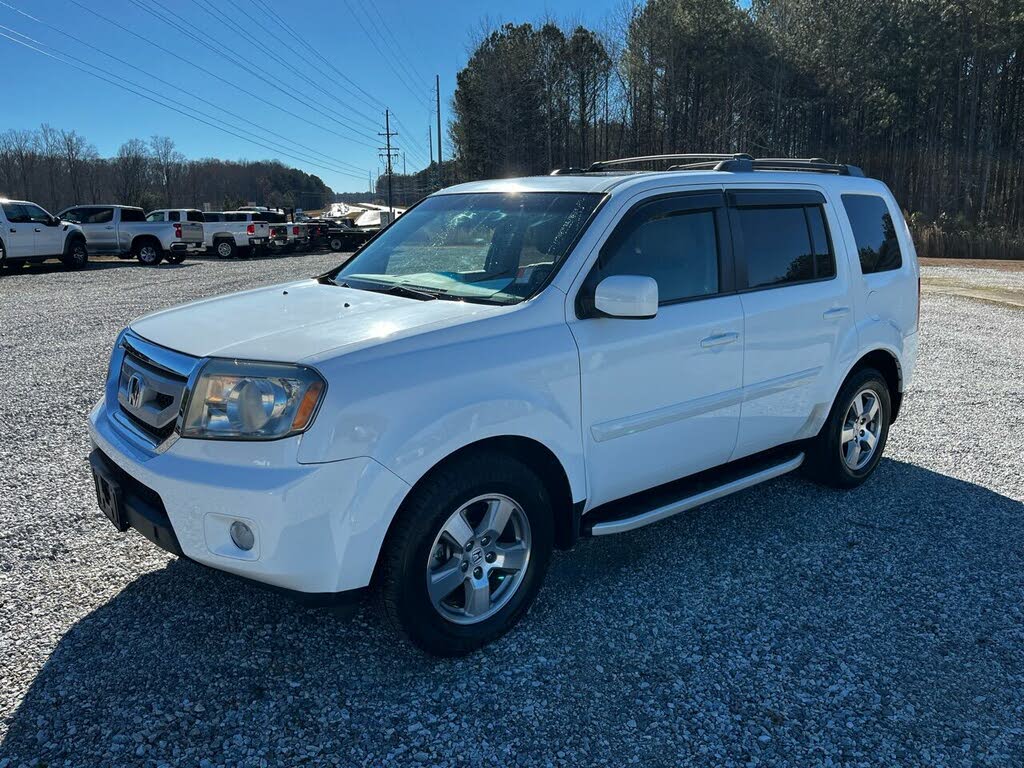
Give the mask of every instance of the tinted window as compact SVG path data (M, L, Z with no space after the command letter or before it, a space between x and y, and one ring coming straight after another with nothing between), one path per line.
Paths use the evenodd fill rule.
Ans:
M123 208L121 211L121 222L142 222L146 220L146 218L143 210L138 208Z
M228 222L244 222L248 221L247 214L241 213L225 213L224 216L224 220Z
M113 209L109 207L81 207L68 210L62 216L63 219L81 224L99 224L112 222L113 216Z
M179 211L167 211L167 220L174 222L178 222L181 219Z
M9 223L27 223L29 220L28 214L22 205L11 203L3 203L2 208Z
M187 221L194 222L204 222L204 215L201 211L195 210L191 210L186 213Z
M773 286L833 277L835 273L835 265L824 220L820 206L794 207L751 207L735 209L743 235L747 272L747 284L750 288Z
M894 224L885 201L878 196L850 194L841 196L853 231L858 251L862 272L865 274L898 269L902 266L902 258Z
M627 224L625 229L612 238L602 252L599 260L597 281L611 275L643 275L653 277L658 283L660 303L716 294L719 288L718 249L715 215L713 211L660 212L646 217L641 210L635 221Z
M151 212L146 217L146 221L151 222L162 222L166 220L166 212Z
M203 214L205 222L221 222L231 220L226 217L226 214L219 213L207 212Z
M23 207L30 221L36 223L47 223L51 218L50 214L35 204L28 203L23 205Z

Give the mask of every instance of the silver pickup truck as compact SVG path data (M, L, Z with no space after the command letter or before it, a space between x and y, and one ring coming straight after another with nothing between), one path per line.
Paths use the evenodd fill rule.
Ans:
M153 266L165 259L172 264L180 264L188 254L202 253L204 249L203 223L194 221L147 221L145 213L141 208L117 205L83 205L69 208L61 212L60 218L77 223L84 232L90 254L104 254L115 255L121 258L135 258L144 265Z

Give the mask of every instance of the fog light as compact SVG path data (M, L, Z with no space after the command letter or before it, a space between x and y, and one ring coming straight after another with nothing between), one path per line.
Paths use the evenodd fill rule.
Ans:
M230 527L230 536L234 544L241 550L248 551L252 549L254 545L254 535L252 530L245 523L238 521L233 521Z

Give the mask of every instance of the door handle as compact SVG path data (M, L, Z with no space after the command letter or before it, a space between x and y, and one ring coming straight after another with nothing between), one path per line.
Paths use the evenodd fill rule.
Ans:
M16 233L17 231L18 230L14 227L12 227L8 230L12 233Z
M34 229L35 233L36 231L37 233L42 231L40 227L39 229L38 227Z
M823 318L827 320L838 319L844 317L850 313L850 307L836 307L823 312Z
M701 348L711 348L736 342L739 338L739 334L735 332L729 332L706 337L700 341Z
M113 230L114 228L112 225L110 226L106 226L105 229L108 230Z

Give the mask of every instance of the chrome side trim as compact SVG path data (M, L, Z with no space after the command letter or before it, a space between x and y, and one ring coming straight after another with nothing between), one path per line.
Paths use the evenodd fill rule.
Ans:
M738 389L734 389L650 411L592 425L591 432L595 442L603 442L747 402L800 386L816 377L823 368L818 366L760 382Z
M792 459L722 485L626 519L595 524L591 531L593 536L611 535L639 528L754 486L793 471L801 466L806 456L801 453Z

